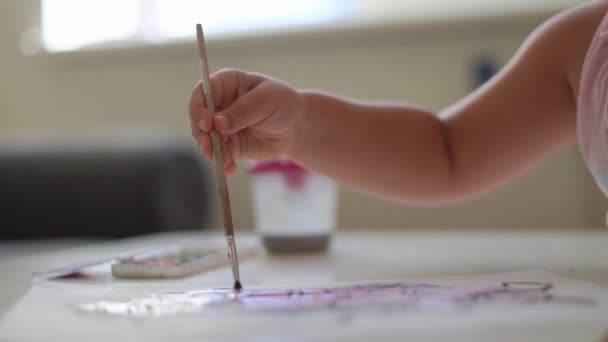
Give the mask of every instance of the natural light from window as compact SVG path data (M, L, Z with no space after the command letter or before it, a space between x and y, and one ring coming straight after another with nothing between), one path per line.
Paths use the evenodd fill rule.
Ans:
M439 20L447 18L465 18L479 16L492 16L542 10L553 11L575 5L585 0L369 0L135 0L41 0L41 12L42 40L46 49L51 52L68 51L90 48L105 48L122 47L140 44L161 44L172 41L194 38L194 24L201 22L208 36L240 35L261 30L287 30L317 25L343 23L356 24L364 26L374 23Z
M300 27L331 22L347 16L357 0L202 0L41 0L42 41L47 50L52 52L76 50L86 48L98 48L124 46L140 43L160 43L193 37L195 23L203 23L207 35L236 34L251 31L271 29Z

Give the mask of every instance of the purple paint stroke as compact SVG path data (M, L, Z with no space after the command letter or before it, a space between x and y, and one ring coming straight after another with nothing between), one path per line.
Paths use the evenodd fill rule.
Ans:
M317 311L337 310L341 313L355 313L362 310L376 309L382 312L451 312L462 313L493 304L502 304L520 306L552 305L574 307L592 307L598 303L594 298L555 294L553 284L541 282L505 282L500 285L481 288L470 288L406 283L374 284L329 288L315 288L287 290L249 290L235 291L231 289L221 289L159 295L137 298L127 302L102 302L86 304L80 307L86 311L131 316L158 316L180 314L204 313L237 307L249 312L282 313L302 313Z

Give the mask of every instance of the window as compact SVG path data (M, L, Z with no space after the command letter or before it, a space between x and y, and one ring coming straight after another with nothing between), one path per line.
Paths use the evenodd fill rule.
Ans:
M235 35L263 30L285 30L323 24L328 24L347 21L351 24L366 25L373 22L420 20L433 20L454 17L465 17L514 13L543 10L553 11L580 3L584 0L374 0L41 0L42 26L42 41L48 51L68 51L89 48L101 48L127 46L134 44L161 44L166 42L193 38L195 23L203 23L207 36Z
M161 43L173 40L193 38L195 24L201 22L209 36L241 33L250 31L298 27L320 24L336 21L348 16L358 0L169 0L41 0L42 26L42 37L44 45L48 51L66 51L90 48L116 47L137 43Z

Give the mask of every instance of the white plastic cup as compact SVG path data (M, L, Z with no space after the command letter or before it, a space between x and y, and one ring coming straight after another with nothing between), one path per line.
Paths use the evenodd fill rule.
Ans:
M296 252L325 250L328 246L336 226L337 187L334 181L324 176L311 172L288 160L274 160L254 165L249 171L252 179L253 193L253 202L256 230L261 236L267 249L273 252Z

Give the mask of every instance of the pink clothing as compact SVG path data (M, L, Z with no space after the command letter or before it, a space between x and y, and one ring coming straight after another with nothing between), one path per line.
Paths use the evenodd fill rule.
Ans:
M577 114L577 127L578 139L583 158L601 190L608 196L608 15L606 15L596 32L586 56L581 74Z

